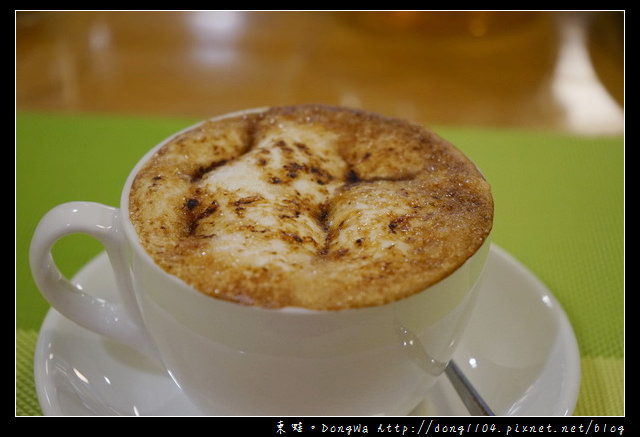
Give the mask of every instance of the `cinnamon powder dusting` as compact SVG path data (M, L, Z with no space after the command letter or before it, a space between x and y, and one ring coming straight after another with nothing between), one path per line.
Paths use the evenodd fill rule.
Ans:
M493 201L489 185L473 163L455 147L421 125L360 110L318 105L306 105L276 108L207 122L168 141L144 166L132 184L129 200L129 215L144 248L159 266L205 294L242 304L273 308L292 306L321 310L335 310L378 305L410 296L447 277L473 255L489 235L493 221Z

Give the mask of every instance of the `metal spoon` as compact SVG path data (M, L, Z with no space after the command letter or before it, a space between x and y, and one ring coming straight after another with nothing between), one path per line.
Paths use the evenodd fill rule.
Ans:
M476 416L495 416L493 412L453 360L450 360L445 370L446 374L459 396L465 405L470 414Z

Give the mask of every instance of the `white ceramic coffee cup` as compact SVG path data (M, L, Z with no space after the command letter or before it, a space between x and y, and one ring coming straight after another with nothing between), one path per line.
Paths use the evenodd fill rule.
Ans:
M56 206L44 216L37 227L30 247L30 262L34 279L42 294L57 311L83 327L116 340L144 353L164 366L168 373L205 414L226 415L405 415L415 408L438 378L451 358L471 313L490 245L488 237L479 250L451 275L420 293L388 304L368 308L333 311L316 311L298 308L270 309L245 306L206 296L158 267L141 246L128 216L128 198L132 182L141 167L169 138L146 154L131 172L123 189L119 208L88 202L72 202ZM119 294L118 302L107 301L75 286L60 273L50 252L56 240L74 233L88 234L102 242L111 262Z

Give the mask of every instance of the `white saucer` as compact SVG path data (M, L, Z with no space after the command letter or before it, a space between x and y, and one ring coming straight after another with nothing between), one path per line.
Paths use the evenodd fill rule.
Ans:
M570 415L575 407L580 384L580 359L576 339L565 313L546 287L525 268L499 247L492 244L484 282L475 312L454 359L497 415L537 416ZM44 415L201 415L198 410L164 371L136 352L77 326L51 308L41 328L34 358L35 385ZM444 375L428 396L411 414L423 416L469 415ZM108 259L103 253L86 265L75 277L73 282L107 297L115 286Z

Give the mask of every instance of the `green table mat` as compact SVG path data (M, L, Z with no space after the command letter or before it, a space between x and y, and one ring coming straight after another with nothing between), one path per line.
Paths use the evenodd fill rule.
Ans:
M620 137L582 137L547 132L477 128L435 127L439 134L455 144L474 160L492 184L496 207L493 240L530 269L552 292L564 308L574 329L581 355L582 382L575 415L624 415L624 139ZM121 188L130 170L146 151L172 133L192 124L198 120L17 112L16 120L16 415L41 415L33 379L33 355L39 328L49 308L33 282L28 264L28 247L37 222L51 207L64 202L78 200L94 201L117 206ZM69 236L55 244L54 254L61 270L70 277L88 261L102 251L100 244L86 236Z

